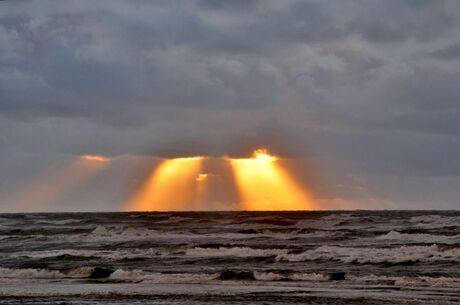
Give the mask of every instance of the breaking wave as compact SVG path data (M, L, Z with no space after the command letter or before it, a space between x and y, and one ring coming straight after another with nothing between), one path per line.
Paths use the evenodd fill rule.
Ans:
M132 270L117 269L106 276L99 281L134 282L173 283L202 283L220 280L223 274L229 273L229 270L222 273L170 273L148 272L136 269ZM454 288L460 288L460 278L456 277L404 276L360 275L347 274L344 280L357 284L387 285L399 287L431 287ZM20 269L4 268L0 268L0 279L89 279L96 268L94 267L80 267L67 270L57 270L26 268ZM304 281L308 282L329 281L331 277L325 273L301 273L297 272L284 274L279 272L265 271L230 271L234 276L227 279L236 280L275 281Z
M426 262L451 261L460 262L460 248L454 248L446 249L435 244L430 246L404 246L397 248L356 248L350 247L322 246L313 250L309 250L299 254L279 254L275 259L278 261L284 261L297 262L304 261L325 260L340 261L346 263L372 264L387 263L393 263L393 264L413 262Z
M39 220L35 221L36 224L40 224L55 225L62 225L77 224L82 222L82 220L76 219L64 219L62 220Z
M422 276L410 277L404 276L400 277L396 276L386 276L368 275L362 276L352 275L347 278L348 279L358 283L370 284L387 285L392 285L400 287L432 287L455 288L460 288L460 278L450 277L436 277Z
M40 279L50 279L73 278L84 278L89 277L94 270L94 267L78 267L80 268L75 268L64 271L44 269L42 268L38 269L34 268L22 268L18 269L10 268L0 268L0 278L5 278L10 279L17 278Z
M350 214L341 214L339 215L332 215L324 216L318 219L307 219L298 221L295 226L299 228L303 228L324 229L331 229L338 226L343 224L347 221L356 219L356 217Z
M203 274L181 273L166 273L146 272L142 270L129 270L117 269L111 274L109 279L113 280L132 281L149 281L159 283L185 283L202 282L214 280L219 274Z
M377 239L382 240L393 240L400 241L406 243L410 242L415 243L440 243L453 244L460 243L460 235L448 236L441 235L423 234L414 234L400 233L396 231L390 231L389 233L376 237Z
M437 215L424 215L420 216L415 216L410 218L410 222L416 227L427 229L437 229L449 227L460 227L460 217L453 217Z
M284 275L276 272L267 272L255 271L254 274L255 279L261 281L278 281L282 280L303 281L325 281L329 280L328 274L314 273L293 273Z
M261 257L268 256L285 255L289 252L285 249L257 249L246 247L233 247L229 248L225 247L213 248L208 248L194 247L186 250L186 255L193 256L205 257L212 256L224 256L247 257Z
M147 249L130 249L108 250L73 249L51 250L19 252L15 252L2 256L5 257L24 257L40 259L71 257L93 258L101 258L109 260L118 260L142 258L148 258L166 255L169 253L166 249L149 248Z
M147 294L208 293L218 289L226 294L237 288L244 293L262 290L272 293L276 289L282 292L303 290L310 294L348 290L351 296L361 293L402 296L440 298L439 305L448 298L458 298L460 289L460 212L381 211L320 212L141 213L49 214L0 214L0 296L8 295L26 296L101 293L126 293L137 297L140 292Z

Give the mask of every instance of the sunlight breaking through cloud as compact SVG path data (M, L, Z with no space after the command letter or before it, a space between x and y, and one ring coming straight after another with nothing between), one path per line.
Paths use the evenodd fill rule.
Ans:
M162 161L159 166L155 168L139 191L134 196L127 205L127 210L145 211L152 210L158 211L177 210L190 210L198 207L200 197L203 197L205 190L203 185L205 182L202 178L201 170L203 165L204 157L189 157L187 158L181 158L167 159Z
M308 194L286 171L279 163L279 159L271 155L264 149L255 150L252 158L230 159L235 178L235 180L241 199L242 209L249 210L299 210L312 209L312 202Z
M307 210L313 208L312 201L308 193L280 163L280 159L271 155L265 150L256 150L251 158L234 159L225 157L212 159L216 162L229 164L228 173L209 173L203 172L205 161L211 158L199 157L177 158L163 160L151 173L143 184L125 206L125 210L146 211L202 210L207 210L212 204L208 199L216 184L210 184L209 178L231 173L234 181L230 180L219 180L219 189L226 189L238 193L238 208L244 210ZM227 202L229 208L235 202Z

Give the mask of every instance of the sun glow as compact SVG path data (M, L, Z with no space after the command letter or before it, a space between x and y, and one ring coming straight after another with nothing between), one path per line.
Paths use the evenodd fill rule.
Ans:
M252 158L233 159L229 159L234 175L236 185L242 201L242 208L246 210L303 210L312 208L312 202L308 194L282 167L279 163L279 158L271 155L264 149L259 149L253 152Z
M253 152L253 156L252 160L263 161L273 161L278 160L278 158L274 156L269 155L267 149L258 149Z
M80 157L82 160L91 161L102 162L106 162L110 161L110 159L104 156L100 155L84 155Z
M201 173L204 157L190 157L188 158L176 158L163 160L153 171L143 186L134 196L127 206L127 210L145 211L152 210L160 211L181 210L189 210L197 208L198 202L204 195L206 186L205 182L207 175Z

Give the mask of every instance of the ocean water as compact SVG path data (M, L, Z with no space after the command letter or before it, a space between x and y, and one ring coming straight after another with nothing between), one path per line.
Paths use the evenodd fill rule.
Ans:
M0 214L0 304L438 304L460 304L460 211L363 211L341 212L323 212L215 212L145 213L66 213L44 214Z

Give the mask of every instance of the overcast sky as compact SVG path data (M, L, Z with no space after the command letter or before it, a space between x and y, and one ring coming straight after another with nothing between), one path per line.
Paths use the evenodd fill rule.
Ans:
M0 211L57 210L118 210L127 185L134 184L144 158L194 155L223 156L244 156L256 147L265 146L278 154L298 161L318 199L325 208L458 209L460 192L460 1L391 0L271 1L234 0L230 1L17 1L0 2ZM53 164L82 154L100 154L116 158L119 164L91 183L52 205L33 208L26 203L5 203L14 188L46 171Z

